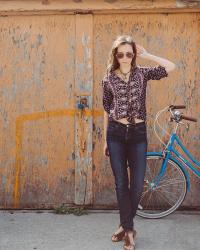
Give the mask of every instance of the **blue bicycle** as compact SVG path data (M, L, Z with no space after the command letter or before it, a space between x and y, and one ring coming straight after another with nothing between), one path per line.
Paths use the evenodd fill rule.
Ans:
M195 159L181 142L177 134L177 130L181 124L186 125L182 120L197 122L197 119L183 115L178 109L185 109L184 105L175 106L174 104L166 107L157 113L154 123L154 130L156 135L164 146L163 150L159 152L147 152L147 166L144 183L144 187L139 206L138 205L137 215L146 218L161 218L170 214L176 210L181 204L190 188L190 180L187 168L189 168L196 176L200 178L200 162ZM167 111L170 111L170 121L175 122L175 126L172 133L170 134L160 125L158 118L162 113ZM157 125L169 135L169 139L166 144L159 136L156 130ZM177 151L176 147L183 150L183 151L194 164L194 166Z

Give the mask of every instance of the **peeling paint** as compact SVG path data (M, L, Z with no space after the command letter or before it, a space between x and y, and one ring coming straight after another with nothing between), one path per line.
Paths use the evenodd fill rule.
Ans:
M41 119L46 119L50 117L63 116L74 116L75 114L79 115L78 111L76 109L74 110L57 110L45 112L36 113L32 114L22 115L16 119L16 171L15 177L14 194L13 192L14 200L14 204L15 208L19 207L20 197L20 190L19 192L20 185L21 165L22 159L21 154L22 148L23 128L25 122L28 121L33 121ZM100 110L89 110L85 111L84 116L89 117L93 115L98 116L102 116L104 111ZM84 161L87 167L89 164L90 160L86 157ZM47 158L40 158L39 161L47 162ZM80 156L76 154L76 159L75 157L76 161ZM89 146L89 152L92 152L92 150ZM83 164L83 161L79 163ZM77 171L79 171L78 168Z
M0 69L1 87L0 91L2 103L0 110L2 142L5 146L1 154L4 158L1 162L0 167L4 185L2 189L5 197L1 198L3 204L10 204L13 208L12 201L16 207L50 206L65 200L73 202L101 205L113 206L115 200L114 191L114 180L110 178L111 174L109 159L102 157L103 139L103 114L100 83L106 67L107 58L113 39L121 32L131 33L136 41L144 45L150 53L168 58L175 62L177 66L176 72L170 73L170 78L158 82L150 81L148 85L147 103L149 127L150 148L159 149L159 144L153 136L152 123L155 114L158 109L170 103L187 104L189 113L199 116L199 54L197 50L199 38L199 13L170 13L166 15L160 13L142 14L122 14L116 15L82 15L71 16L65 15L46 15L23 17L2 17L1 33L1 52L3 65ZM189 131L182 130L181 135L191 152L198 157L199 127L190 126ZM88 99L89 108L80 113L76 108L77 102L77 96L82 96L84 91ZM193 192L186 202L192 205L196 190ZM65 137L60 148L56 141L61 139L58 135ZM138 61L138 63L150 65L150 62ZM5 51L9 51L12 56L11 60ZM15 135L16 149L13 145L14 140ZM196 142L193 146L192 138ZM106 6L111 6L107 1ZM57 37L62 37L55 42Z
M176 0L176 5L178 8L189 7L197 7L199 6L200 8L200 1L198 0Z

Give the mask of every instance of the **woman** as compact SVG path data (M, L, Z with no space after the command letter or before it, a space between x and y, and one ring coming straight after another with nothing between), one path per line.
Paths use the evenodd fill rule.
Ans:
M175 69L175 64L166 59L149 54L141 45L136 45L131 36L124 35L118 37L114 42L111 51L107 70L107 74L102 81L103 93L104 121L104 155L110 157L110 162L115 181L115 189L119 208L120 220L119 227L112 236L112 241L116 242L124 239L124 249L132 250L135 246L135 239L136 233L133 222L143 189L143 185L146 166L147 138L146 127L146 109L145 104L147 80L158 80L162 78L167 77L169 72ZM153 67L140 67L136 65L136 58L139 57L151 60L159 64ZM128 176L127 167L129 167L130 175L130 184Z

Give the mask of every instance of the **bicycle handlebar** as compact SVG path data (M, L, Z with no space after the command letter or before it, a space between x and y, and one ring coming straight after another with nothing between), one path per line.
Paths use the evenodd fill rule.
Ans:
M173 109L171 110L176 109L185 109L187 107L184 105L171 105L170 104L169 109Z
M192 122L197 122L197 119L195 118L190 117L183 115L181 115L181 118L185 120L194 121Z
M171 120L180 121L182 119L194 122L197 122L197 119L192 117L186 116L181 113L179 112L181 111L172 111L175 109L184 109L187 107L184 105L170 105L168 111L170 111L171 110L173 114L173 117L172 115Z
M161 110L157 112L154 122L154 126L153 126L155 134L159 141L160 141L166 148L168 144L165 143L159 135L156 130L156 125L159 126L159 127L164 133L170 137L170 133L165 129L165 127L160 124L158 120L159 116L164 112L168 111L171 115L169 121L172 122L176 122L177 124L174 128L174 133L176 133L178 128L178 124L182 124L185 125L185 123L180 121L183 119L194 122L197 122L197 119L195 118L183 115L179 110L174 110L177 109L184 109L187 107L184 105L168 105L170 106L166 106Z

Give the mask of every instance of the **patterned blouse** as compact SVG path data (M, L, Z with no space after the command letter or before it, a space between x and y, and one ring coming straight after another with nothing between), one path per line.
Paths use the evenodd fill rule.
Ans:
M117 120L123 118L127 118L128 123L135 123L135 118L146 120L146 88L148 80L161 80L159 79L169 76L164 66L159 65L154 67L145 67L137 66L131 71L129 79L127 83L124 81L112 70L104 77L102 81L103 93L103 105L104 109L109 115L109 120L113 120L113 119Z

